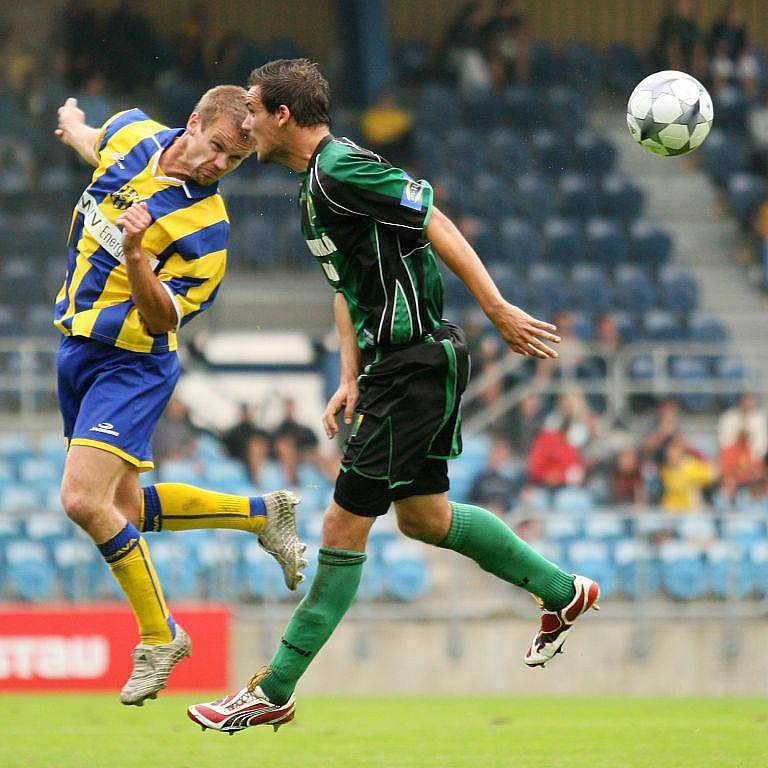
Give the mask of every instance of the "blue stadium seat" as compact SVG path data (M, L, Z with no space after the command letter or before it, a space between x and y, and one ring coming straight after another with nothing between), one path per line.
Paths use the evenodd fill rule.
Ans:
M525 142L515 130L504 126L499 126L491 131L488 137L488 147L491 167L506 178L524 173L530 167L530 153ZM498 97L494 94L493 99L498 104Z
M669 235L658 225L645 219L639 219L630 226L630 234L632 258L635 263L651 266L656 266L664 264L668 261L672 251L672 241Z
M724 325L714 316L708 313L701 311L695 311L689 315L688 320L689 336L691 341L710 342L724 342L728 340L728 333Z
M248 475L244 465L237 460L224 458L217 461L212 460L205 463L205 472L204 476L208 484L215 489L220 489L224 491L237 485L246 485L250 483Z
M573 269L571 274L575 303L586 313L592 316L602 315L614 308L613 286L604 268L598 265L586 264L578 264Z
M646 381L652 380L656 375L656 366L652 355L649 354L633 355L628 361L628 374L630 379Z
M482 217L497 219L506 216L513 216L517 213L515 196L510 192L509 186L498 173L488 171L475 174L472 179L471 193L467 202L467 207L470 212Z
M643 336L642 325L636 316L623 310L619 310L612 313L614 319L616 323L622 343L627 344L639 341Z
M708 545L705 551L705 562L709 571L710 587L716 596L723 599L734 599L741 600L750 596L755 588L755 584L753 579L754 573L747 556L747 550L744 545L725 541L715 541Z
M707 139L702 146L701 151L706 166L715 182L721 186L725 186L729 178L735 173L745 169L747 162L745 154L738 141L734 140L728 133L717 127L712 129ZM720 122L720 117L718 112L717 126Z
M287 592L284 582L282 573L272 556L263 550L256 540L250 539L243 544L242 551L242 558L240 567L242 596L246 599L270 600L274 601L285 598ZM313 569L316 569L316 550L313 558L308 558L308 563L314 560Z
M532 85L536 88L546 87L555 84L561 78L562 66L560 59L552 45L542 41L535 41L531 47L530 56L530 76Z
M195 550L193 546L187 546L185 539L178 537L174 539L163 534L152 537L150 546L153 563L168 600L191 600L200 598L198 579L200 569Z
M524 173L517 180L515 189L518 209L533 221L540 223L557 214L558 210L557 194L554 185L547 177L537 173Z
M649 311L655 306L657 297L655 285L646 271L641 268L625 264L617 267L615 274L615 285L617 305L630 312L641 314Z
M545 264L538 264L531 267L529 271L529 299L532 305L547 316L551 316L571 306L572 302L568 285L562 278L560 271Z
M675 267L665 266L660 271L661 292L662 306L670 312L683 313L689 313L698 308L698 287L694 278L687 273Z
M708 591L710 586L707 569L702 556L701 548L691 542L671 541L663 543L660 547L660 557L662 565L662 582L665 589L670 596L676 599L686 601L698 599L704 596Z
M606 55L605 71L606 71L609 85L622 93L629 93L642 78L647 74L647 70L636 48L629 43L618 43L611 46Z
M583 515L593 512L595 508L595 501L592 495L588 489L581 487L565 487L555 491L553 495L553 506L556 513L563 513L578 514Z
M507 218L501 221L500 229L501 251L506 259L510 260L516 267L524 268L542 261L544 250L543 240L537 229L529 222L524 219L512 218Z
M578 134L586 125L589 111L584 97L575 89L564 85L555 85L548 90L546 96L546 107L548 115L547 123L559 133L570 138Z
M760 597L764 598L768 596L768 542L764 539L753 543L749 546L748 553L749 562L752 573L752 579L756 592Z
M554 263L566 265L572 265L585 260L587 252L587 244L586 239L580 226L572 220L555 217L547 220L544 225L544 234L547 247L548 260Z
M553 513L546 516L543 521L543 538L548 541L559 542L563 544L569 544L583 537L583 533L584 523L583 519L579 516L568 513L563 514L561 513L555 514Z
M598 188L594 180L585 174L574 172L568 172L561 175L558 183L560 198L560 205L561 213L567 217L584 221L599 214L599 203Z
M716 97L717 122L718 128L732 135L730 139L735 140L733 134L745 134L747 127L747 115L749 107L749 102L745 95L740 89L730 86L726 86L718 89Z
M486 263L486 267L503 295L508 300L515 304L526 304L528 300L528 294L527 285L516 266L512 266L513 263L517 264L517 259L512 258L511 263L505 262L494 262ZM513 256L513 251L507 255ZM521 260L520 267L524 266Z
M613 555L616 566L619 589L626 595L632 599L651 597L657 594L661 586L661 575L660 562L651 546L646 541L639 539L622 539L615 544Z
M743 358L732 356L722 356L715 359L714 364L714 373L717 378L724 382L731 382L735 384L739 382L745 384L747 376L747 371ZM735 405L739 398L739 393L734 393L730 394L720 394L718 399L722 407L727 408ZM746 388L743 385L740 389Z
M609 513L601 513L586 517L584 522L585 530L585 538L589 540L599 540L613 543L617 542L625 537L627 532L627 524L622 516Z
M579 131L575 139L574 145L576 154L575 165L581 171L594 177L602 177L611 172L615 164L616 150L611 142L591 131Z
M505 109L505 122L523 131L529 131L541 126L546 118L545 106L537 89L524 86L511 86L504 90L502 101ZM448 97L455 101L455 96Z
M462 121L461 105L456 96L455 88L442 83L426 82L421 87L421 103L420 120L423 124L441 127L448 125L457 125Z
M200 566L200 579L204 597L219 600L236 599L240 586L238 582L240 555L237 532L225 531L206 531L206 536L200 538L194 549ZM275 561L274 567L279 570L279 567Z
M550 129L540 128L533 132L531 139L539 170L548 174L557 175L571 167L573 151L570 142L562 135Z
M97 549L91 541L79 537L66 539L56 542L53 546L53 560L55 564L60 590L66 599L76 602L81 602L98 597L99 568L101 557Z
M45 546L37 542L21 541L14 541L6 545L4 554L7 589L14 598L30 602L43 602L52 600L55 596L54 568L47 550Z
M404 601L414 601L425 595L428 591L430 586L428 569L421 550L409 542L399 541L386 545L381 552L381 562L385 575L385 586L387 594L396 599Z
M670 374L672 379L678 381L702 381L710 378L709 361L701 356L681 355L670 359ZM716 395L704 392L688 392L679 394L679 401L687 410L693 413L702 413L714 408L717 400Z
M641 216L643 205L643 195L640 189L627 178L619 174L611 173L602 180L601 189L601 206L603 215L623 222L628 224Z
M42 508L43 504L39 494L37 488L28 485L17 483L13 483L4 486L0 488L0 513L11 514L24 513L38 511Z
M589 93L601 86L602 80L602 72L599 55L595 47L587 43L571 42L565 48L562 57L565 76L569 84L580 91Z
M200 472L196 463L186 459L170 459L162 462L157 469L157 473L158 477L161 482L172 482L196 485L200 479Z
M389 566L382 563L380 554L375 547L369 547L368 559L363 570L357 598L361 600L370 601L379 599L384 595L390 574L388 570ZM402 594L398 599L408 600L416 598L409 597L407 585L404 590L402 584L396 584L395 591ZM422 564L414 566L414 570L419 570L419 578L421 578L421 572L425 570ZM401 575L400 578L407 578L407 575ZM393 564L392 568L397 569L397 565ZM406 568L411 568L410 564Z
M569 567L575 572L599 582L602 597L611 597L615 592L618 585L618 573L611 560L609 547L605 542L582 540L572 543L569 548L567 556Z
M685 328L679 319L673 314L663 310L651 310L645 313L644 320L645 331L648 338L657 341L677 341L684 340L685 336Z
M621 226L612 220L601 217L594 217L587 222L586 231L589 259L595 262L611 266L625 262L630 256L630 243Z
M743 226L749 227L761 203L765 200L766 194L765 184L758 175L747 173L735 173L727 180L727 190L730 207Z

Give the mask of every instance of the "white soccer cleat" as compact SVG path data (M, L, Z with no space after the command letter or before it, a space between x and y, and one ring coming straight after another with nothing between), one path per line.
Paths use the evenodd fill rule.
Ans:
M236 693L213 701L190 706L187 710L188 717L194 722L201 726L203 731L210 729L231 735L252 726L269 725L276 731L284 724L293 720L295 713L295 695L292 694L288 701L281 705L274 704L266 696L258 684L269 672L269 668L265 668L253 676L246 687Z
M185 631L177 623L175 637L170 643L159 645L138 644L133 651L133 666L132 673L120 692L120 701L126 705L143 706L145 699L156 699L159 691L165 688L169 676L174 667L184 658L191 656L191 640Z
M307 546L299 540L296 527L295 507L300 503L300 499L290 491L280 490L262 495L266 508L266 521L257 538L263 549L274 557L282 568L286 586L291 590L295 590L305 577L301 571L307 565L307 561L303 556Z
M598 583L585 577L576 575L574 579L575 596L565 607L556 611L545 610L542 606L542 614L540 627L524 657L525 664L531 667L542 667L556 655L561 652L569 631L576 619L590 609L599 610L598 602L600 597L600 588Z

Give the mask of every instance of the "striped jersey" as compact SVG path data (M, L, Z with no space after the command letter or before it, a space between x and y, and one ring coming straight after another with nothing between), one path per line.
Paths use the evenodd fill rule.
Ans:
M433 250L425 235L433 200L433 189L426 180L413 180L405 171L394 167L380 156L345 139L329 135L322 140L314 152L302 181L299 197L303 235L311 252L323 269L328 282L345 296L361 349L370 350L408 343L436 330L440 326L443 304L443 283Z
M176 350L178 328L212 304L225 271L229 224L225 206L216 184L206 186L163 176L159 167L160 155L185 129L170 129L148 118L141 110L133 109L112 116L101 129L97 145L99 164L73 212L68 239L66 278L56 298L54 324L64 335L86 337L127 350L146 353ZM141 243L159 280L174 302L178 320L176 331L151 335L132 300L121 242L122 232L115 222L132 203L145 201L153 220Z

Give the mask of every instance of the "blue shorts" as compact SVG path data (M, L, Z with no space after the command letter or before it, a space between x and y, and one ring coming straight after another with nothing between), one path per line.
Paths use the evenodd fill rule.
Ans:
M80 336L63 337L57 356L59 406L63 417L65 437L68 445L86 445L111 452L142 471L154 468L151 440L158 421L170 398L180 375L179 359L175 351L156 353L139 353L125 350Z

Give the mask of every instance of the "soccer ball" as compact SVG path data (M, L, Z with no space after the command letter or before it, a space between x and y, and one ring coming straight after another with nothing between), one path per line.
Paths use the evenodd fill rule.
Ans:
M709 94L699 81L685 73L671 70L658 72L647 77L640 82L630 96L627 109L627 123L632 136L645 150L663 156L681 156L700 146L709 134L714 116L713 104Z

